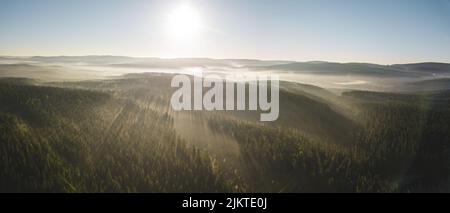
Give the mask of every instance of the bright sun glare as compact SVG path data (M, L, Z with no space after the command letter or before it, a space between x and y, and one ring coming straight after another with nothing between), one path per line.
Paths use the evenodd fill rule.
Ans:
M185 4L176 7L168 14L167 21L167 25L170 35L176 38L189 38L195 36L201 28L201 19L197 10L189 5Z

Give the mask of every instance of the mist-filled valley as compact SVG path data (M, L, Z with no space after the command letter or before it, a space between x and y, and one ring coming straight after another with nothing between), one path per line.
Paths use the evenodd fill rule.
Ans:
M273 61L238 59L167 59L108 56L10 57L0 57L0 191L5 192L450 192L450 64L430 63L387 65L356 63ZM189 74L193 72L218 75L271 73L279 75L279 118L271 123L259 121L260 111L173 111L169 101L176 88L171 88L171 80L175 74Z

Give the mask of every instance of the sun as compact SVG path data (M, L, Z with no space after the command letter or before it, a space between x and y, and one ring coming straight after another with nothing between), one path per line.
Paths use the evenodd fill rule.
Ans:
M197 10L190 5L186 4L181 4L183 5L179 5L169 12L167 16L167 27L170 35L176 38L192 38L198 33L202 26L201 19L199 14Z

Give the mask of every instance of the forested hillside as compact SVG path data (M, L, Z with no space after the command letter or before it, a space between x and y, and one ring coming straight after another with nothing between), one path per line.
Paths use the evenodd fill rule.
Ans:
M319 88L282 82L280 97L280 119L273 123L260 123L257 112L173 112L168 102L173 90L168 85L171 75L130 75L123 78L75 82L45 83L28 79L4 79L0 81L0 191L7 192L287 192L450 192L450 92L444 91L415 94L402 94L354 91L336 95Z

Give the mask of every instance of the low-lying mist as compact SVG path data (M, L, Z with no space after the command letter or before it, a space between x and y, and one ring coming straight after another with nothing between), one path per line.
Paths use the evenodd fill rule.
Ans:
M178 59L138 58L114 56L61 56L59 57L0 57L0 77L13 77L38 79L45 82L54 81L72 81L115 78L132 73L155 73L178 74L190 74L194 72L200 72L206 75L213 74L226 75L232 73L246 74L257 73L271 73L279 75L279 80L313 85L339 92L350 90L388 91L395 92L413 90L433 90L437 88L428 88L418 82L450 78L450 64L430 63L395 65L382 65L355 63L307 62L277 61L267 61L240 59L208 59L204 58Z

